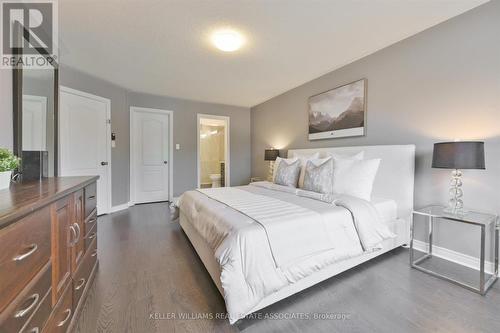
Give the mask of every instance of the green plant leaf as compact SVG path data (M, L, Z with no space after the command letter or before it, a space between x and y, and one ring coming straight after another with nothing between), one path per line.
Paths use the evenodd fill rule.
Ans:
M0 172L11 171L15 169L19 166L20 160L20 159L7 149L3 148L0 148Z

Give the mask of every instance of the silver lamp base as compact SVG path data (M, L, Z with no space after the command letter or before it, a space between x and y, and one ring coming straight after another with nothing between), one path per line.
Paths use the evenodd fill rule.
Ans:
M458 215L464 215L468 212L463 208L463 202L462 198L463 196L462 183L463 185L462 178L462 171L456 169L451 172L451 177L449 193L450 197L448 204L448 206L445 210L445 212Z
M275 161L269 161L269 168L267 180L270 182L273 182L273 178L274 168Z

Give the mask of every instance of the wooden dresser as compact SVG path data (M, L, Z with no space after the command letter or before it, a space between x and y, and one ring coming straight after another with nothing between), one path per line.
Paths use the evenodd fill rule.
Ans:
M86 295L91 285L98 266L97 251L96 177L56 177L37 182L12 185L8 190L0 190L0 333L15 333L19 332L34 333L44 332L51 333L71 331L85 300Z

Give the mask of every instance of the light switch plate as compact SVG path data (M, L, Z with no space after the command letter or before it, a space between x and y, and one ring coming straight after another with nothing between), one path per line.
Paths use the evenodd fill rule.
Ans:
M180 144L177 143L175 146L176 150L180 150Z

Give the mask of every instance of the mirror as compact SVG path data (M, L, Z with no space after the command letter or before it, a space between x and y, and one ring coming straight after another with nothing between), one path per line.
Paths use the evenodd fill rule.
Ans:
M19 68L14 70L14 151L22 160L19 172L23 181L35 180L45 177L52 177L57 175L57 118L58 72L56 68L49 69Z

